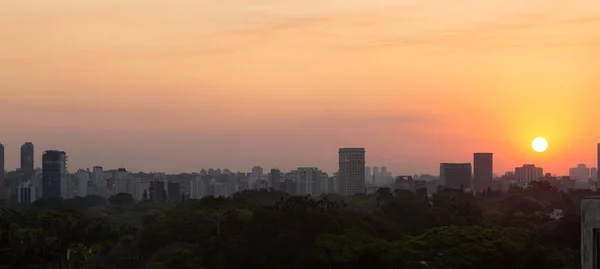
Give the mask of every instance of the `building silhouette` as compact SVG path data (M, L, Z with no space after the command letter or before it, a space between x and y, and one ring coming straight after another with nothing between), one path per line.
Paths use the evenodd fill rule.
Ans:
M598 172L597 168L591 168L590 171L590 179L595 180L597 180Z
M45 152L42 157L42 197L46 199L51 198L55 198L57 199L62 197L62 191L65 187L67 178L67 156L64 151L50 150Z
M597 168L599 172L600 170L600 143L598 143L597 146L597 164L596 168ZM600 179L600 175L597 171L596 178L599 179Z
M440 177L441 185L447 188L460 190L471 189L472 166L471 163L440 163Z
M269 176L269 183L271 188L275 190L280 190L281 180L281 171L278 169L271 169Z
M474 160L473 165L474 173L474 180L473 185L475 193L480 193L486 190L492 186L493 182L493 153L474 153Z
M518 186L525 187L531 182L540 180L543 176L543 168L539 167L537 167L533 164L525 164L521 167L519 167L515 168L515 175Z
M33 178L34 174L34 147L33 143L29 142L25 142L21 147L20 164L21 171L23 172L23 181L30 180Z
M5 153L4 146L1 142L0 145L0 199L6 199L8 194L7 191L7 183L5 179Z
M577 167L569 169L569 177L574 180L585 181L589 180L590 178L590 168L586 167L588 166L584 164L578 164Z
M366 152L364 148L340 148L338 153L339 155L339 166L338 175L339 191L341 195L348 196L360 193L361 194L366 194L365 183L365 154Z

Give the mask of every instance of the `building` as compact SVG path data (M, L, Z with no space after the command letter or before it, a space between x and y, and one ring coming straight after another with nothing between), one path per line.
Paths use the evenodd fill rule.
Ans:
M340 195L349 196L356 194L366 194L365 181L365 158L366 152L364 148L340 148L338 153L339 157L338 184Z
M371 167L365 167L365 178L368 182L368 180L372 180L373 179L373 175L372 172Z
M594 181L598 179L598 173L597 168L591 168L590 171L590 179L594 180Z
M23 181L30 180L34 177L34 147L33 143L29 142L25 142L21 147L20 163L20 167L23 172Z
M600 258L600 196L596 195L585 197L581 200L581 253L581 269L595 269L599 268Z
M398 176L396 177L395 186L395 190L407 190L412 191L414 190L414 186L413 177L411 176Z
M262 167L258 166L254 166L252 169L252 174L258 175L262 175L263 173L264 172Z
M75 190L76 192L76 196L83 197L89 196L88 195L88 186L90 179L90 173L87 171L81 169L77 171L76 176L76 184L77 186Z
M597 146L597 164L596 168L600 170L600 143L598 143ZM597 173L596 176L597 179L600 179L600 174Z
M196 178L191 180L190 183L190 198L193 199L201 199L204 197L208 196L207 188L207 184L206 183L203 179L201 175L198 175Z
M465 190L472 189L471 186L472 168L471 163L441 163L440 166L440 178L442 186L452 189L456 189Z
M164 181L155 180L153 181L152 181L148 192L150 200L155 201L166 201L166 194L165 185Z
M493 153L474 153L474 158L473 167L474 171L473 174L474 177L473 188L476 193L481 193L492 187L493 181Z
M28 180L20 183L19 184L16 190L17 197L17 201L20 203L26 203L24 204L32 203L35 201L36 193L35 195L36 190L34 185L32 181Z
M44 151L42 158L42 197L47 199L52 198L58 199L66 195L67 185L68 184L67 179L68 175L67 170L67 156L64 151L52 150Z
M269 175L269 184L271 188L276 190L280 190L281 178L281 171L278 169L271 169L271 171Z
M519 167L515 168L515 175L516 181L518 186L522 187L526 187L531 182L540 180L543 176L543 168L537 167L533 164L526 164L521 167Z
M134 189L135 191L135 195L133 195L134 199L138 201L141 201L145 198L149 200L150 195L149 191L152 180L143 178L133 179L135 185ZM146 194L144 198L144 196L144 193Z
M0 199L4 199L8 198L7 181L6 183L5 176L5 152L4 147L2 143L0 143Z
M322 171L317 168L307 167L301 167L297 169L296 190L296 195L302 196L307 195L316 196L321 194L322 190L320 186L322 185L321 180Z
M167 185L167 198L168 202L174 203L183 201L182 200L182 195L180 189L180 183L174 182L168 182Z
M590 168L589 168L584 164L578 164L577 167L569 169L569 177L574 180L585 181L589 180L590 178Z

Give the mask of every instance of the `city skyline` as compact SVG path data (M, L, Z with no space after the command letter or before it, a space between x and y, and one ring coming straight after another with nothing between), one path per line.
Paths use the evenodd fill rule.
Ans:
M99 165L149 171L194 171L201 167L228 166L237 170L259 164L268 167L318 166L334 172L338 147L357 146L368 148L370 164L384 165L399 173L435 173L442 162L471 162L473 152L494 152L494 172L501 173L530 162L556 174L566 174L571 166L582 162L596 167L594 145L600 137L596 99L600 99L600 81L595 78L599 66L600 3L594 0L566 1L453 1L345 1L343 5L334 0L284 1L265 0L257 2L227 0L227 4L205 1L184 1L174 5L167 1L39 1L0 1L0 61L8 63L0 66L0 109L2 130L0 141L6 145L7 168L18 168L18 148L24 141L33 141L37 149L60 149L70 153L73 168ZM532 138L543 135L551 145L545 153L537 154L529 148Z

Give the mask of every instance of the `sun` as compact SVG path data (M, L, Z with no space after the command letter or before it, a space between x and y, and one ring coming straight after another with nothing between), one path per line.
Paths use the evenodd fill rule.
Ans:
M548 143L546 139L542 137L538 137L533 140L532 145L533 150L537 152L542 152L546 151L548 147Z

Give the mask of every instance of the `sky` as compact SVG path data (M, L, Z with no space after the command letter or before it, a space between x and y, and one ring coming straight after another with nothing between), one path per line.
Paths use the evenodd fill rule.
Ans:
M600 2L596 0L565 1L561 0L369 0L217 0L125 0L4 0L0 4L0 142L5 145L9 170L18 167L19 146L28 140L35 144L38 167L43 149L62 149L69 155L69 170L100 165L109 168L124 167L132 171L192 172L209 167L248 171L255 165L286 170L304 166L319 167L329 172L336 171L338 147L366 147L368 165L386 166L396 174L439 173L439 162L472 162L472 152L494 152L494 172L501 174L525 163L535 163L549 173L563 174L580 162L596 167L596 143L600 142L600 48ZM538 136L546 137L551 147L544 153L534 153L530 142Z

